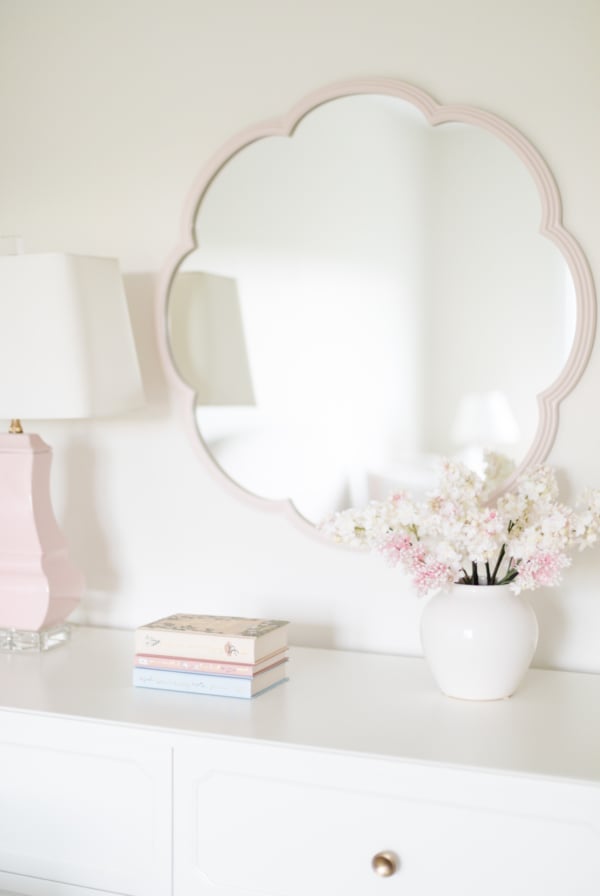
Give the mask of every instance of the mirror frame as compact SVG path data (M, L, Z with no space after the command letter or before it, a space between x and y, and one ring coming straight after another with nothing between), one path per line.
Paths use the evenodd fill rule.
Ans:
M508 489L521 472L546 460L556 437L560 403L573 389L581 377L589 359L595 338L596 320L596 303L594 283L588 261L576 240L563 226L560 194L552 173L536 149L519 131L494 114L466 105L441 105L421 89L403 81L378 78L338 82L312 92L295 104L286 115L260 122L237 133L204 165L189 191L184 207L179 240L167 260L159 278L156 311L156 319L159 348L165 371L193 443L206 467L234 496L259 509L282 513L308 533L326 540L318 528L297 510L291 498L275 500L254 494L232 479L211 454L197 425L195 411L196 393L180 376L173 356L169 335L168 307L171 284L185 258L198 247L195 238L195 224L200 205L210 184L230 159L250 144L270 136L291 137L300 121L315 108L333 100L353 95L376 94L396 97L414 105L432 126L453 121L478 126L502 140L525 164L537 187L541 204L540 234L553 242L562 253L572 276L576 299L576 323L572 347L563 369L556 379L537 396L539 415L538 427L530 449L502 490Z

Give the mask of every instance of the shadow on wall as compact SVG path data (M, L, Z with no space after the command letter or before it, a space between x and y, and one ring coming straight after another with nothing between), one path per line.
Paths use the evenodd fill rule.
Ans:
M103 483L111 473L103 463L102 452L92 437L82 434L69 438L62 461L66 472L65 483L66 492L61 527L67 536L72 560L84 574L87 607L93 607L92 595L101 595L104 615L109 610L106 604L118 589L120 577L111 544L110 529L97 509L103 505L98 499ZM132 329L146 401L134 415L141 425L146 421L155 421L169 416L169 391L158 348L154 308L156 277L151 273L123 274L123 279ZM118 425L120 418L113 417L108 425Z
M309 623L295 622L294 621L290 635L290 644L301 645L309 644L313 647L326 648L336 648L335 633L335 627L331 625L318 625Z
M161 417L166 415L169 403L169 391L158 347L155 314L156 276L150 273L123 274L123 279L128 305L130 317L147 403L144 416Z
M539 633L538 646L531 665L537 668L548 669L557 668L554 659L561 654L561 649L566 640L567 632L567 615L563 606L564 592L557 588L552 589L542 589L537 593L524 592L525 597L529 600L533 607L539 623Z
M72 560L84 574L85 591L112 593L118 584L119 576L111 558L109 539L105 536L106 529L97 514L98 503L96 494L99 482L103 479L103 471L98 471L97 452L86 438L76 437L70 440L66 449L65 465L69 473L67 477L65 507L63 517L63 530L68 533L69 549Z

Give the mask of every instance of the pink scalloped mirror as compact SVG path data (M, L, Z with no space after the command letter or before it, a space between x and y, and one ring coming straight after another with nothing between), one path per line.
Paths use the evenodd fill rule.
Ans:
M164 271L159 294L159 327L165 364L201 458L230 490L263 508L283 511L315 533L315 525L332 511L384 497L394 488L428 489L438 456L458 456L477 469L486 448L512 457L518 472L546 458L557 431L559 404L579 380L589 356L595 332L595 287L583 252L561 223L560 197L551 173L533 146L504 120L467 106L442 106L418 88L388 79L335 85L308 96L282 118L262 123L233 138L201 172L186 202L181 238Z

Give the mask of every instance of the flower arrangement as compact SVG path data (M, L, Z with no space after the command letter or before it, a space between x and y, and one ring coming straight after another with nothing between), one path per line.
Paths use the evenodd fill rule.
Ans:
M484 585L509 585L515 593L559 584L563 569L570 565L569 551L577 547L581 550L596 543L600 533L600 490L588 491L576 510L559 502L556 475L549 466L540 466L519 477L510 490L493 499L499 481L506 480L507 461L499 455L487 454L485 476L480 477L461 463L443 459L438 489L419 502L404 492L393 494L384 502L373 501L364 509L349 508L330 517L319 527L338 541L377 551L392 565L400 565L411 579L419 595L429 596L453 584Z

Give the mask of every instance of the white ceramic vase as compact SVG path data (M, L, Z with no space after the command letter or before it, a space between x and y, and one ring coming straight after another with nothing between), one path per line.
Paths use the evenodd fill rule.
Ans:
M508 585L453 585L449 591L437 594L428 601L421 618L421 641L425 657L435 681L443 693L449 696L469 700L493 700L509 697L516 691L532 660L538 641L538 622L532 607L524 596L514 594Z

